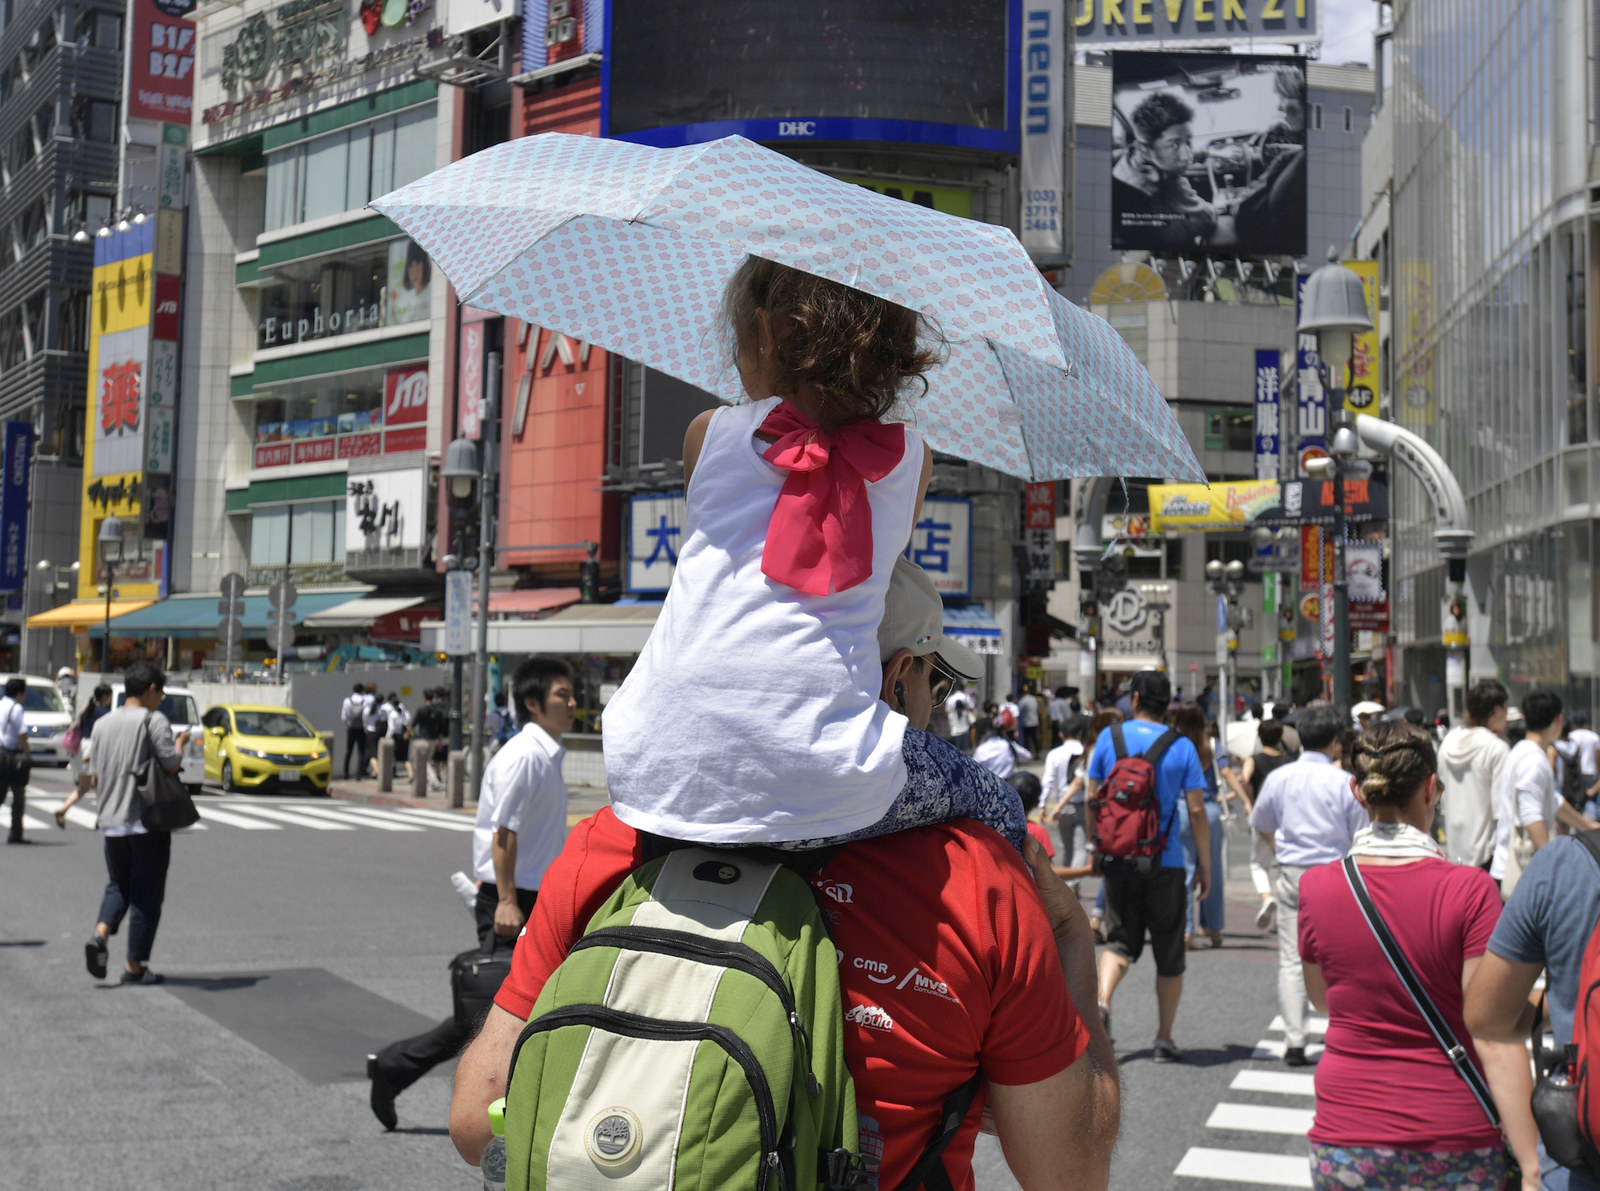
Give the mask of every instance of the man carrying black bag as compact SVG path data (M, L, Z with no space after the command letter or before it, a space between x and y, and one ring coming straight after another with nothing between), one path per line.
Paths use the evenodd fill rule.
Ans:
M140 661L124 671L125 704L97 722L91 763L99 804L97 827L103 837L108 878L93 936L85 946L86 967L97 980L107 975L107 939L116 931L125 915L131 916L126 963L120 978L122 984L159 984L163 979L146 967L162 912L171 848L171 832L148 829L142 819L145 805L138 788L148 759L169 773L177 772L190 733L186 731L174 739L171 724L159 709L164 694L165 674L153 664Z
M25 844L29 842L23 835L25 793L31 769L31 757L24 719L24 701L27 684L24 678L18 677L7 680L4 687L4 698L0 698L0 802L8 790L12 799L10 832L7 844Z
M473 865L479 888L475 910L480 948L458 955L450 964L454 1014L423 1034L393 1043L367 1058L371 1109L387 1130L396 1128L395 1097L438 1064L455 1058L480 1025L510 965L511 951L536 901L544 871L563 848L569 794L562 778L562 735L572 728L576 706L571 668L560 658L536 657L525 659L512 675L512 692L522 728L490 761L482 777L473 846Z

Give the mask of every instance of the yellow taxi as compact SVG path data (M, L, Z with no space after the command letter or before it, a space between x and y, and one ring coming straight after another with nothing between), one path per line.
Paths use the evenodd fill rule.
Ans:
M256 789L273 782L286 791L305 786L316 792L326 792L331 776L332 761L329 749L317 731L298 712L283 706L236 704L214 705L201 719L204 747L204 768L206 780L219 782L225 792Z

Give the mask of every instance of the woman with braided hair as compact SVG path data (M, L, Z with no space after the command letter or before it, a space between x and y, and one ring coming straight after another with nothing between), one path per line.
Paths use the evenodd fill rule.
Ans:
M1300 885L1299 945L1309 999L1329 1017L1325 1052L1317 1068L1315 1122L1310 1132L1313 1187L1533 1191L1538 1187L1537 1132L1530 1110L1531 1074L1522 1046L1470 1038L1463 1019L1464 989L1484 952L1501 909L1496 883L1477 867L1451 864L1428 833L1438 796L1435 749L1427 733L1404 722L1385 722L1371 726L1354 744L1357 794L1372 822L1355 836L1349 862L1323 865L1305 872ZM1465 1051L1471 1071L1453 1064L1402 978L1409 972ZM1399 956L1393 960L1378 939L1382 927L1393 937ZM1371 899L1365 911L1357 890ZM1519 1181L1511 1159L1525 1172Z

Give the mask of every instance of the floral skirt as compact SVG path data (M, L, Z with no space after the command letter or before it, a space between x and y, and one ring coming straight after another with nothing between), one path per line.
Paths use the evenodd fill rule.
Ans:
M1504 1149L1490 1148L1467 1151L1431 1151L1313 1144L1311 1162L1313 1191L1381 1191L1419 1189L1423 1191L1504 1191L1510 1184L1510 1167Z

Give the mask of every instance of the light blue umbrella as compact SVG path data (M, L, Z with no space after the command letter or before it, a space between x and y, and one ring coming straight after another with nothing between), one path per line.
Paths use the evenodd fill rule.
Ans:
M434 258L465 302L569 335L661 370L732 402L744 398L718 318L725 284L749 253L852 286L921 312L950 345L924 396L908 402L902 415L937 449L1031 480L1110 475L1205 480L1179 425L1145 368L1107 323L1063 299L1046 283L1010 230L925 209L825 175L737 136L685 148L661 149L618 141L551 133L510 141L450 165L373 202Z

